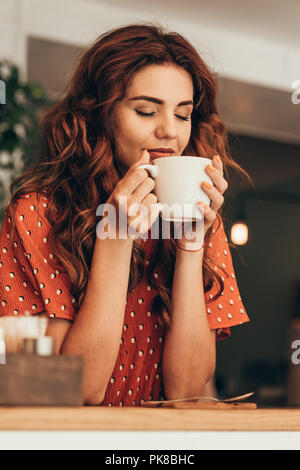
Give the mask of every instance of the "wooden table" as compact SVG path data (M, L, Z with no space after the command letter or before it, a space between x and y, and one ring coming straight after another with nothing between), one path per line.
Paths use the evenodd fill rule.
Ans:
M136 408L100 407L80 407L76 408L60 407L0 407L0 431L6 430L15 431L33 430L84 431L100 431L104 430L117 431L134 431L138 430L149 431L300 431L300 409L292 408L245 410L197 410Z

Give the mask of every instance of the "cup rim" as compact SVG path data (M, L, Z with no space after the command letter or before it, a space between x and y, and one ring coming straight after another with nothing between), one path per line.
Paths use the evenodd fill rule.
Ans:
M178 160L179 162L181 156L182 157L185 159L197 159L206 160L209 162L211 162L211 159L206 157L192 156L188 156L183 155L179 156L175 156L161 157L153 159L152 162L154 162L160 160L169 160L171 159L173 161Z

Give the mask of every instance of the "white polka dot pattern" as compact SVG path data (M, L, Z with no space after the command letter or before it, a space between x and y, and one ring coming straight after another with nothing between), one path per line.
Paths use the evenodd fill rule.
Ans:
M70 320L74 319L76 305L72 301L69 281L60 264L55 259L51 246L50 225L46 218L45 213L47 205L45 195L38 200L37 193L31 193L20 199L16 207L16 232L11 233L12 220L9 214L10 207L6 212L0 239L0 293L1 297L0 306L0 315L22 315L27 311L34 313L39 313L45 311L50 318L62 318ZM6 238L8 232L11 239Z
M152 302L157 294L156 288L151 287L144 276L140 284L134 291L128 294L121 343L118 357L107 388L104 400L102 404L106 406L126 406L139 406L150 397L157 400L163 395L161 361L165 330L158 322L158 315L152 308ZM150 240L142 245L146 253L145 266L149 264L148 258L151 254L151 248L156 241ZM161 274L156 270L152 276L157 279ZM122 365L123 369L118 368Z
M7 238L11 222L7 213L5 219L0 238L0 315L21 315L28 311L35 314L45 310L50 318L74 319L76 307L76 299L71 295L68 277L55 258L51 241L51 228L45 216L46 205L37 200L36 193L31 193L29 198L20 199L17 206L16 233ZM163 397L162 374L161 362L165 331L152 307L152 302L158 292L144 277L140 284L127 296L124 321L117 360L102 404L108 406L139 406L147 399L159 400ZM216 282L210 291L205 293L206 310L210 328L216 330L218 340L230 334L230 327L249 321L240 297L233 269L230 252L223 226L218 229L215 225L207 250L207 255L213 259L212 268L224 281L224 292L217 299L213 299L219 289ZM146 252L145 266L149 265L149 259L155 247L156 240L149 240L142 245ZM155 268L153 275L155 281L162 279L162 273Z
M230 334L230 327L249 321L245 311L240 295L234 272L230 250L224 228L223 223L219 224L218 218L216 219L208 245L207 252L209 265L222 280L224 284L224 290L218 298L214 300L214 296L219 292L219 284L214 282L213 286L205 295L209 324L211 329L216 329L217 339L222 339Z

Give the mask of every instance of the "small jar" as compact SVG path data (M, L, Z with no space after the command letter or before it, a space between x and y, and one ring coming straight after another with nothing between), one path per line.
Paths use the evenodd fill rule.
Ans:
M4 334L4 330L1 326L0 329L0 366L2 363L2 365L6 364L6 347Z
M54 340L52 337L48 336L41 336L43 337L31 338L24 338L23 341L23 353L26 354L30 354L42 356L52 356L54 353Z
M36 350L36 354L40 356L50 356L54 355L54 341L53 337L47 336L43 336L45 337L41 337L37 338Z
M23 342L22 353L25 354L36 354L36 352L37 338L25 337L27 338L23 338Z

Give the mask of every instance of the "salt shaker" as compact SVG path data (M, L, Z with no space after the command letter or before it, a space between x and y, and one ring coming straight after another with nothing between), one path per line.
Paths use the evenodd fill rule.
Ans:
M41 336L43 337L31 338L23 338L23 353L26 354L30 354L42 356L52 356L54 353L54 341L53 337L47 336Z
M37 338L36 338L27 337L23 338L23 345L22 352L25 354L36 354L36 348Z
M40 356L50 356L54 355L54 341L53 337L47 336L42 336L44 337L39 337L37 338L36 349L36 354Z
M4 334L4 330L1 326L0 328L0 365L2 365L6 364L6 348Z

